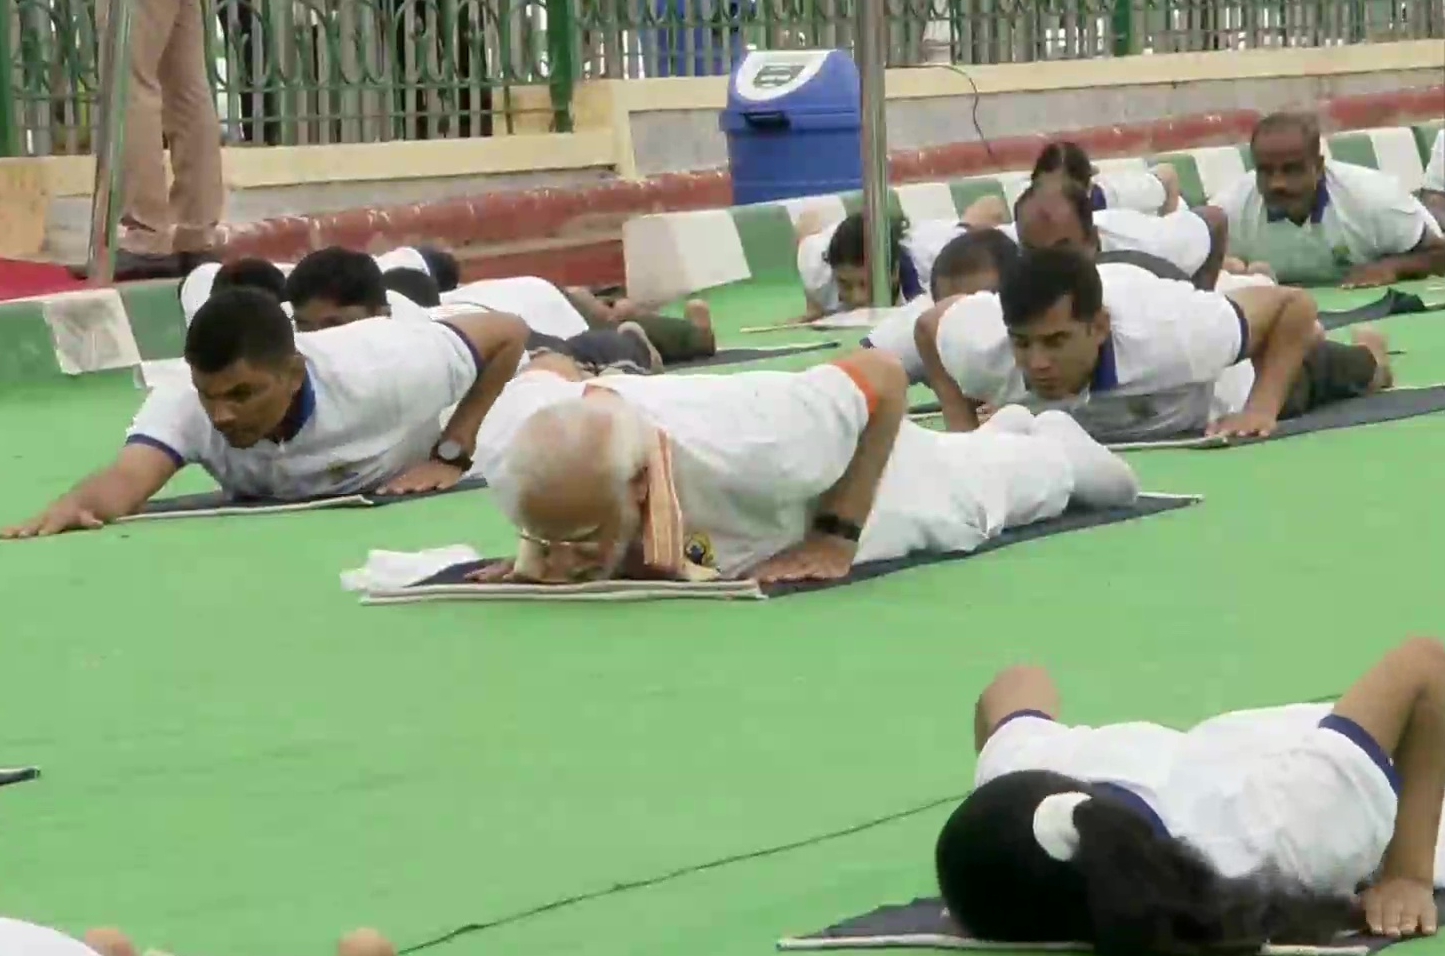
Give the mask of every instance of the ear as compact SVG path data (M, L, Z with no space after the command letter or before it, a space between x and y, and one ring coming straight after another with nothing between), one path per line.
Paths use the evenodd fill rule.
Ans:
M1100 340L1108 337L1111 331L1111 316L1107 306L1104 306L1094 318L1091 324L1094 331Z
M628 483L628 493L632 500L639 506L645 504L649 494L649 469L644 465Z
M287 358L285 368L287 376L293 381L298 389L306 373L305 357L298 351Z

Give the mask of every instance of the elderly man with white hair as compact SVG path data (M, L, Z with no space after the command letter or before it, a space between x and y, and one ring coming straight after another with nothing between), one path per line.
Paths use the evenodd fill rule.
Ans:
M517 560L483 569L473 579L566 583L618 577L700 580L749 576L764 581L841 579L857 562L900 557L913 552L971 550L1005 529L1057 516L1072 502L1103 508L1132 502L1139 490L1131 469L1061 413L1032 414L1020 406L1005 408L984 427L968 435L934 432L905 420L907 377L897 358L876 350L867 350L800 372L759 371L720 376L613 377L586 380L564 356L545 356L506 386L478 436L478 464L520 536Z

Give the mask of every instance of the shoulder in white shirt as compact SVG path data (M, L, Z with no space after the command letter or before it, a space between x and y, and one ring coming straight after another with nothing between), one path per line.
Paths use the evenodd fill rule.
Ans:
M1124 209L1157 216L1167 197L1167 191L1158 176L1146 170L1109 170L1100 172L1094 177L1092 185L1097 205L1104 209Z
M504 312L520 316L532 331L565 339L585 332L589 327L585 319L561 290L548 280L533 276L484 280L463 285L441 296L442 308L451 310L449 315L466 306L476 309Z
M886 316L862 339L862 344L897 356L902 362L912 382L917 383L923 380L925 371L915 343L914 332L917 320L935 304L931 296L924 294L902 305L886 310Z
M1135 251L1147 253L1169 261L1187 274L1194 275L1208 258L1212 247L1212 239L1208 225L1200 216L1188 209L1181 209L1164 216L1150 215L1126 208L1107 208L1093 212L1094 225L1099 237L1100 252ZM1016 222L997 227L1017 243L1019 239Z
M199 464L232 496L290 500L357 493L373 489L424 458L440 436L440 413L466 396L480 372L480 360L467 337L443 322L414 323L376 317L337 328L297 335L297 350L306 358L307 374L297 401L303 425L292 439L281 443L265 440L248 449L234 448L214 429L190 383L169 383L153 390L137 414L126 441L164 450L179 466Z

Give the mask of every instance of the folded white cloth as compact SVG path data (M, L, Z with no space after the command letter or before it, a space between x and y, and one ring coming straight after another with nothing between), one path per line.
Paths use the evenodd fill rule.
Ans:
M341 585L344 590L366 592L395 590L415 584L447 568L458 564L480 560L480 554L467 545L453 545L417 552L403 552L380 550L371 550L363 567L341 573Z
M893 309L883 308L862 308L849 311L830 314L808 323L809 327L820 330L837 329L873 328L892 313Z

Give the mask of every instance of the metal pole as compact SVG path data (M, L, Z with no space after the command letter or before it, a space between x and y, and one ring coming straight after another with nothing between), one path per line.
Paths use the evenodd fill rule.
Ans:
M885 0L855 0L855 35L861 86L864 215L868 245L872 300L876 307L893 306L892 281L892 265L890 261L885 80L887 23Z
M121 191L124 172L122 158L129 72L129 51L132 17L132 0L109 0L99 40L99 85L95 145L95 175L88 254L88 278L92 286L109 286L114 274L117 227L121 209Z

